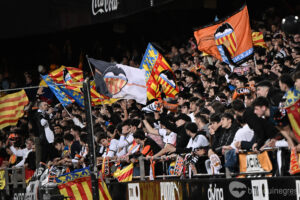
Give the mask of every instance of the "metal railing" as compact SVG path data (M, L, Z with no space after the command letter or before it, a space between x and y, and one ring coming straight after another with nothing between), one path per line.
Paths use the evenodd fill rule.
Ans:
M213 174L198 173L193 175L192 177L223 177L230 178L244 175L245 176L263 176L272 174L272 172L270 171L254 172L238 172L234 173L230 171L227 167L223 167L225 168L225 173ZM150 159L142 156L141 155L138 159L140 174L139 176L133 176L134 181L135 180L139 180L143 181L150 177L145 175L145 161ZM165 162L166 161L172 161L176 160L176 156L165 156L152 158L153 161ZM181 178L183 176L179 175L167 175L165 172L161 175L154 176L158 179L160 179ZM276 151L284 149L288 149L288 147L268 147L263 149L265 150L263 151ZM239 153L251 153L255 154L256 153L251 150L239 150ZM122 160L110 160L107 162L111 163L114 163L119 162L125 160L120 159ZM282 156L282 165L284 165L285 164L284 159ZM226 153L225 151L224 157L226 160ZM184 157L185 153L180 155ZM208 157L206 156L198 156L201 157ZM108 181L113 180L108 178L108 179L110 180Z
M5 180L6 184L5 186L6 194L9 195L11 190L13 190L20 187L20 186L24 189L26 189L25 171L25 168L23 167L16 167L14 168L6 168L5 171Z
M9 196L15 188L19 188L26 189L25 170L23 166L18 168L5 168L5 176L6 184L5 189L1 191L4 192ZM232 173L229 169L225 167L225 173L213 174L201 173L193 174L192 177L198 178L209 177L224 177L229 178L238 176L243 175L244 177L251 176L263 176L268 175L272 173L271 171L255 172L242 172ZM145 167L145 161L150 159L145 157L141 156L138 158L138 162L140 174L136 176L133 176L133 180L137 180L144 181L151 176L146 176ZM167 168L163 168L163 174L156 175L155 179L161 179L166 180L164 179L186 178L190 178L192 176L172 175L167 174ZM158 162L172 161L176 160L176 156L165 156L153 158L152 159ZM265 148L264 151L270 151L287 150L287 147L277 147L273 148ZM105 182L109 182L115 178L109 177L105 177ZM250 151L240 150L239 153L254 153L256 152ZM110 163L115 163L120 162L119 158L118 160L109 160ZM282 162L282 166L286 164L283 156L281 156ZM125 161L124 159L120 161ZM186 174L188 171L186 169Z

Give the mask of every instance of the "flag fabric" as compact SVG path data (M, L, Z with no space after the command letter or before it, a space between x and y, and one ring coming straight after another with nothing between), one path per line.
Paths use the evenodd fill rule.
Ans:
M76 200L78 199L83 200L92 200L93 196L92 192L90 172L88 168L83 168L63 175L55 179L58 185L58 188L61 194L65 197L67 197ZM100 199L103 200L110 200L112 199L107 188L106 184L99 179L98 178L99 195Z
M237 88L235 89L233 94L232 99L233 100L237 99L238 97L244 95L251 94L251 88L249 87L244 87L240 88Z
M296 102L288 107L285 108L286 111L290 122L290 124L294 133L296 138L300 141L300 100L299 98Z
M292 175L300 173L299 159L299 155L298 155L295 147L291 149L290 162L290 166L289 173Z
M0 190L3 190L4 189L6 184L5 177L5 170L0 170Z
M170 98L174 98L175 96L179 91L179 89L177 85L176 86L175 76L170 66L162 55L149 43L148 45L140 66L140 69L145 69L146 80L147 84L147 96L149 100L159 98L161 97L161 88L167 98L172 97Z
M300 91L298 90L294 87L293 87L288 91L287 91L283 98L286 99L285 104L284 102L284 107L288 107L291 106L297 102L300 98Z
M132 181L133 171L133 163L131 163L131 164L122 169L123 170L117 169L113 174L113 176L118 179L119 182L127 182Z
M247 7L245 4L237 13L227 18L214 23L199 29L193 33L197 41L198 49L208 54L213 56L219 60L227 63L228 64L233 64L237 65L245 61L249 56L253 54L253 47L248 12Z
M72 82L83 82L84 80L83 75L83 71L81 69L72 67L65 67L70 75L71 78L67 81Z
M28 98L24 90L21 90L21 91L14 93L6 95L0 98L0 129L2 129L8 126L12 126L16 125L20 117L21 118L24 114L24 108L29 102Z
M61 90L61 86L60 88L49 75L44 75L43 77L42 75L43 80L47 83L48 86L59 101L62 105L63 106L65 107L70 104L73 103L71 98L64 92Z
M145 70L139 69L124 65L120 64L116 64L94 59L89 57L88 60L91 64L95 66L95 78L96 90L101 94L108 97L118 99L135 99L139 103L146 104L147 98L147 91L145 77Z
M267 48L266 44L263 37L263 33L261 32L252 32L252 37L253 45L256 46L260 46L264 48Z
M83 73L81 69L70 67L61 66L61 67L42 77L48 80L47 85L51 84L50 88L57 98L62 104L64 106L68 105L74 101L83 108L84 106L84 96L82 91L83 85L82 86L83 78ZM110 99L100 94L96 91L94 81L91 81L91 90L90 90L92 105L107 104L117 101L117 99ZM66 100L69 99L70 101Z
M268 172L272 171L273 167L269 157L267 151L265 151L263 152L258 154L249 152L247 153L240 153L238 154L239 158L239 166L240 172L254 173L257 172ZM249 165L249 162L251 159L253 163L254 162L258 164L256 165ZM244 175L240 175L239 178L245 177Z
M84 81L83 74L82 70L77 68L71 67L65 67L64 72L64 79L67 84L69 84L65 87L68 89L74 90L79 93L82 93L82 84L79 85L78 83L80 83ZM92 105L106 104L110 104L115 102L119 99L109 99L108 97L101 95L96 91L95 83L94 79L93 81L90 81L90 93L91 97Z

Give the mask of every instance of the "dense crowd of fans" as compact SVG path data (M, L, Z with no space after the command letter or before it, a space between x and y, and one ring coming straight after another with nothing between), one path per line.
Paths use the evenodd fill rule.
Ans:
M94 126L94 135L96 143L97 164L101 165L104 158L108 157L112 160L117 160L125 166L131 162L135 163L135 175L139 174L137 159L141 154L150 160L145 165L147 175L153 163L152 159L158 157L165 159L169 155L188 154L187 159L194 164L197 173L217 173L224 168L224 154L228 152L237 153L241 149L261 152L266 147L285 146L289 148L295 148L300 152L299 140L295 136L284 108L291 103L286 100L288 92L293 92L295 97L300 97L300 34L286 34L280 30L278 24L256 24L253 30L263 32L267 48L255 47L254 57L240 66L231 66L221 62L208 55L204 55L193 47L190 42L183 42L182 46L165 46L169 51L164 54L172 68L180 91L174 99L161 98L169 103L165 105L160 101L150 100L147 106L141 105L132 100L121 100L111 105L93 106L92 111ZM89 162L87 155L89 151L87 143L88 138L87 134L85 110L75 104L63 108L49 92L47 88L25 90L30 101L25 113L16 126L2 129L0 139L0 168L11 167L25 167L31 170L36 170L36 148L41 150L40 160L50 166L63 166L72 169L86 167ZM136 58L140 57L136 51L128 52L119 61L123 64L138 67ZM16 83L5 78L5 74L0 73L0 89L16 88ZM24 73L25 86L33 86L32 77L29 73ZM155 170L157 174L162 173L162 163L156 161ZM45 74L49 72L45 67L40 67L39 73ZM274 175L277 167L273 167ZM113 57L110 62L116 62ZM235 167L228 163L229 167Z

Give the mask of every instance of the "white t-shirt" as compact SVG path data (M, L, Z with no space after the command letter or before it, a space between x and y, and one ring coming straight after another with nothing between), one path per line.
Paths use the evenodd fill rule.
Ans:
M193 138L190 138L189 142L187 146L187 148L192 148L192 151L196 148L202 147L209 146L209 143L206 137L202 135L197 135Z
M30 149L29 151L27 148L21 149L17 149L13 146L11 146L10 149L13 153L14 154L19 157L22 157L22 160L14 166L18 167L22 167L23 166L28 155L32 150Z
M171 132L168 134L167 135L167 130L165 129L158 129L159 135L161 135L163 138L163 142L166 144L171 144L175 146L176 146L176 142L177 134L173 132Z
M127 134L126 136L122 135L119 140L118 143L118 147L117 156L120 157L118 156L123 156L127 154L128 147L133 143L134 137L133 139L133 134L131 133Z
M195 120L194 113L191 113L187 115L191 118L191 122L194 122L195 124Z
M108 149L107 147L103 155L101 156L104 157L112 157L116 155L117 154L118 146L118 140L114 139L113 138L110 142L110 145Z
M44 127L46 138L48 142L49 144L50 142L50 144L54 142L54 134L52 130L50 129L48 121L44 119L41 119L41 125Z
M245 141L250 142L252 140L254 133L254 131L253 130L249 128L248 124L245 125L237 131L233 140L230 146L235 149L236 149L235 144L237 142Z
M54 142L54 134L52 130L50 128L48 120L47 120L43 118L42 118L40 122L41 124L44 128L46 138L48 142L49 144L50 142L50 144ZM44 114L45 114L45 111L43 111L39 109L38 112L40 112ZM50 120L53 116L53 115L52 112L49 116Z

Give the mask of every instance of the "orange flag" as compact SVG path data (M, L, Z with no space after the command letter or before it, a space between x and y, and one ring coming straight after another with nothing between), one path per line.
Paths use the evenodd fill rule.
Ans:
M217 24L213 24L203 27L193 33L197 41L198 49L208 54L213 56L218 59L229 64L239 64L246 60L249 56L253 54L253 47L248 12L247 7L245 4L240 10L240 11L226 19L220 22L219 20Z

